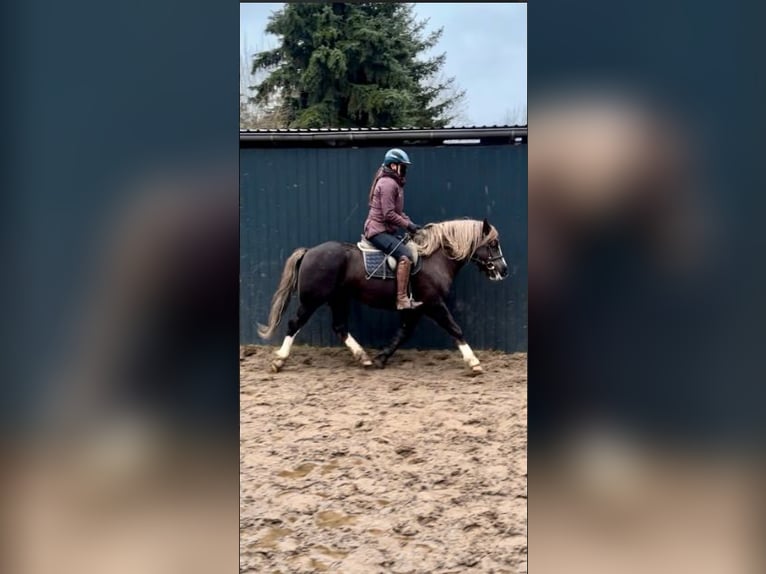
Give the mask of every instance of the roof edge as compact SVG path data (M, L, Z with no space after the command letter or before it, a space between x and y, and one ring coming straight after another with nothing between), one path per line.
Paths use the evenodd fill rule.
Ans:
M240 130L240 142L296 142L343 141L347 142L360 141L388 140L397 138L427 140L499 138L508 138L512 141L516 138L527 139L528 126L494 126L487 127L444 128L430 129L409 128L403 129L394 128L386 129L351 129L275 130L258 130L254 131Z

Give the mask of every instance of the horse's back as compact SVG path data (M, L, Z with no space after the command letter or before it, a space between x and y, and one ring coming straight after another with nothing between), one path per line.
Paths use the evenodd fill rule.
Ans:
M357 268L362 268L361 261L361 254L354 244L338 241L327 241L308 249L301 262L299 283L301 292L309 291L314 292L323 297L341 288L350 281L354 281L360 273ZM358 255L358 262L353 259Z
M346 267L349 249L349 245L338 241L328 241L310 248L303 257L301 264L301 272L304 274L309 274L317 276L336 275L341 269Z
M327 241L312 247L309 249L304 257L304 262L307 257L315 258L336 257L344 257L348 252L350 247L354 247L350 243L346 243L332 240L333 241Z

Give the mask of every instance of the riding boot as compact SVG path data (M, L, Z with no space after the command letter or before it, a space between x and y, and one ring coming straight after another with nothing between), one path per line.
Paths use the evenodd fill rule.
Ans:
M411 300L408 294L408 289L411 265L411 261L406 257L400 257L396 270L397 290L397 295L396 306L397 310L414 309L423 303Z

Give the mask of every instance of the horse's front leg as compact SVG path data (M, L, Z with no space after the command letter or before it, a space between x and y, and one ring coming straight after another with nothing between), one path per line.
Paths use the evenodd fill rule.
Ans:
M381 350L375 357L375 366L379 368L383 368L388 360L400 346L409 339L417 324L422 316L422 307L414 310L408 310L400 312L400 325L394 337L387 347Z
M443 301L435 305L429 305L425 312L430 317L440 326L444 329L454 338L466 364L470 367L472 372L477 374L483 371L479 360L463 337L462 329L456 323L451 313Z

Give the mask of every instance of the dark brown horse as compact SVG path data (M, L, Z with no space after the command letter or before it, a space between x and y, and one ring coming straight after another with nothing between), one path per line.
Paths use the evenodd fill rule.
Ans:
M319 307L328 303L332 312L333 330L365 368L373 365L368 355L348 331L347 322L351 298L373 307L395 311L396 288L394 280L367 278L361 251L353 244L331 241L309 248L297 248L286 261L280 282L272 300L268 325L259 325L258 334L267 340L272 337L293 292L298 291L299 305L296 314L288 323L287 335L272 364L272 370L278 373L289 355L295 336ZM422 269L411 278L413 296L424 304L414 309L400 312L400 326L392 341L375 358L376 365L381 368L401 344L407 340L423 315L430 317L454 338L468 366L475 372L481 372L480 363L465 340L445 302L455 276L465 263L472 260L492 280L501 280L507 276L508 268L503 256L497 230L485 220L481 221L464 219L430 224L415 234L407 245L422 258Z

